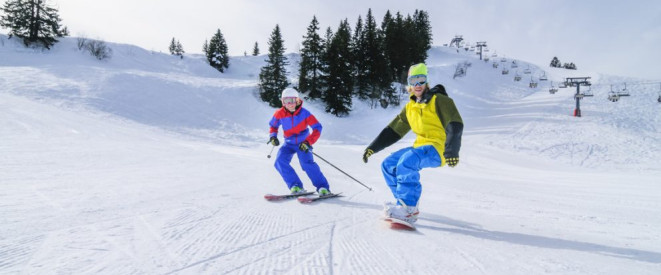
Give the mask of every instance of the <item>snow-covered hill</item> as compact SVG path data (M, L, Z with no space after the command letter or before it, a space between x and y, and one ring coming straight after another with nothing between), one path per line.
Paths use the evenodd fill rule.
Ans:
M374 189L372 193L318 159L335 192L343 192L344 198L312 205L301 205L296 202L270 203L263 200L262 194L287 192L267 154L267 122L274 110L257 99L256 82L264 57L233 57L229 71L223 75L210 68L199 55L182 59L128 45L112 44L113 58L101 62L78 50L74 39L68 37L48 52L27 48L0 35L0 230L0 273L211 274L380 274L392 272L412 274L520 274L551 273L574 274L657 274L661 268L661 188L658 184L661 168L658 91L656 86L628 84L632 95L615 103L605 100L612 83L642 83L638 80L578 71L544 68L518 60L521 82L470 55L442 47L431 49L429 60L431 82L444 84L462 113L466 125L459 167L422 170L423 194L420 204L421 213L417 232L393 232L379 219L381 205L392 198L382 179L379 163L391 151L411 144L412 136L373 156L368 164L361 163L362 150L396 114L400 107L372 110L358 101L349 117L338 118L325 114L320 103L305 102L325 127L315 152ZM564 89L553 95L548 93L549 83L541 82L537 89L528 88L529 76L521 72L529 66L539 76L543 69L554 84L569 76L592 76L594 97L582 100L583 118L572 117L574 90ZM466 77L453 79L455 65L467 61L472 62ZM290 55L292 81L295 77L295 55Z

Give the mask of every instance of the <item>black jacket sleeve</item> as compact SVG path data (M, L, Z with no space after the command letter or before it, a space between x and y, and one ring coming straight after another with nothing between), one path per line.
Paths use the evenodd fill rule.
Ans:
M463 129L463 123L459 122L451 122L445 127L446 133L446 139L444 157L446 158L459 157L459 152L461 145L461 140Z
M378 152L402 139L393 129L388 126L384 128L374 141L367 147L375 152L374 153Z
M403 108L401 112L390 122L388 126L384 128L374 141L369 145L367 149L371 149L374 153L378 152L400 140L404 136L410 131L410 126L408 123L406 116L406 108Z

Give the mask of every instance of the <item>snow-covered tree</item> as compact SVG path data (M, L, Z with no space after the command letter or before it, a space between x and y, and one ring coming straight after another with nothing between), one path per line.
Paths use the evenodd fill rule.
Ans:
M211 39L205 51L207 59L210 65L215 68L222 73L222 72L229 67L229 61L228 48L224 38L219 28Z
M34 43L39 43L44 47L48 49L58 41L56 37L68 36L68 30L60 24L61 20L58 13L58 10L47 5L45 0L8 0L1 9L5 13L0 19L0 26L10 30L9 37L15 36L21 38L26 47Z

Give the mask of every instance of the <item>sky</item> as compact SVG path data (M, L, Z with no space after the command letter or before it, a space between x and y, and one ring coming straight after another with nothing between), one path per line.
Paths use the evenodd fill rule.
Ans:
M359 15L364 18L370 7L379 25L387 9L393 13L412 14L417 9L428 10L432 27L434 45L445 45L456 35L462 35L468 42L485 41L490 48L500 54L546 66L555 55L564 63L573 62L580 69L601 73L645 78L655 80L661 79L661 68L658 63L661 53L657 50L661 44L661 2L652 0L633 1L581 1L563 0L547 1L485 0L451 1L442 0L422 1L380 0L352 1L290 0L286 1L258 0L231 1L225 0L192 0L186 1L160 0L115 0L111 1L67 0L50 0L51 4L58 8L64 25L68 27L71 35L137 45L149 50L166 52L172 38L179 40L187 53L200 53L204 42L220 29L233 56L251 53L254 43L258 42L262 55L268 51L267 41L276 24L280 26L287 52L297 52L314 14L321 24L320 35L329 27L335 30L341 20L347 18L353 28Z

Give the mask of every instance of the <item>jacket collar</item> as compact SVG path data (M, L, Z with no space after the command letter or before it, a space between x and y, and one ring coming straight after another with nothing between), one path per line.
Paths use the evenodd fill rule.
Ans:
M283 106L282 109L286 114L295 116L296 115L300 112L302 108L303 102L301 102L301 104L297 106L294 112L293 113L288 110Z
M429 102L433 96L434 94L433 92L432 94L428 88L426 88L419 102L418 101L416 96L414 95L416 94L411 94L410 99L415 102L417 103L421 103L425 104Z

